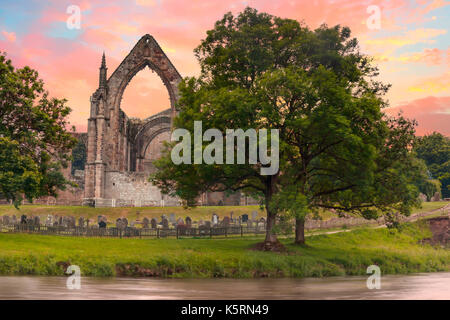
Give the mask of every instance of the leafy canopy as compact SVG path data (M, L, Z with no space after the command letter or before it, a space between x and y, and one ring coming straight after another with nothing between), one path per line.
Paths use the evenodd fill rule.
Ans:
M169 152L155 164L160 169L151 180L165 192L185 199L192 206L197 196L204 191L241 190L255 196L260 196L268 212L268 229L272 228L274 218L280 213L289 214L302 221L307 213L322 208L356 212L367 218L375 218L381 212L395 211L408 214L417 201L418 190L413 183L420 173L419 167L409 149L414 141L414 123L401 117L389 118L381 110L387 105L383 98L389 87L375 80L378 71L369 58L359 52L357 40L350 37L350 29L338 26L330 28L325 25L313 31L294 20L279 18L248 8L236 17L228 13L207 32L207 36L195 50L202 71L199 78L186 78L180 85L179 113L174 122L174 127L187 129L192 133L194 120L202 121L203 129L216 128L224 132L228 129L279 129L280 170L273 176L261 176L259 169L263 163L231 165L223 164L173 165ZM269 229L266 239L272 240Z
M44 90L44 82L38 78L38 72L26 66L22 68L14 68L11 61L7 59L5 54L0 54L0 122L1 152L2 156L0 164L2 171L1 190L2 196L19 204L23 193L30 200L36 197L47 195L56 196L57 189L64 189L68 183L60 172L61 167L66 167L71 157L69 152L76 142L67 129L68 125L67 116L70 112L70 108L66 104L66 100L62 99L50 98L48 92Z

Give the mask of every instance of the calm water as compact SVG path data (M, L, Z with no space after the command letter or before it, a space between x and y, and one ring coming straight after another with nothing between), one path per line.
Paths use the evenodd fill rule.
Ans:
M366 277L337 277L322 279L257 279L245 280L223 279L157 279L115 278L105 279L82 277L80 290L69 290L66 286L67 277L47 277L25 276L0 277L0 299L450 299L450 273L441 273L420 274L401 276L382 276L381 281L381 289L368 290L366 286Z

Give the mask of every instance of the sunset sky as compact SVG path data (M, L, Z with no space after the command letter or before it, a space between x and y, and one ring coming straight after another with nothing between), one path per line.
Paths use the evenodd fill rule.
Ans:
M416 133L420 135L437 131L450 136L450 1L438 0L423 0L413 1L399 0L371 1L339 0L268 1L192 0L187 1L163 0L80 0L37 0L33 1L15 0L0 0L0 51L5 51L16 67L29 66L38 70L52 96L67 98L73 110L70 119L79 131L86 131L90 96L98 86L98 69L100 65L102 52L105 51L109 76L132 48L139 38L148 33L154 37L183 77L198 75L199 67L193 51L216 21L229 11L237 13L249 6L274 15L303 21L312 29L325 22L330 26L337 24L348 26L359 40L362 51L375 57L381 72L380 80L393 84L388 96L391 107L387 112L395 114L401 109L407 117L416 119L420 123ZM122 106L128 115L144 118L169 107L168 95L160 79L147 69L138 73L125 91ZM70 15L66 11L71 4L81 8L81 29L69 29L66 22ZM366 11L370 5L379 6L381 14L381 29L369 29L366 22L371 14Z

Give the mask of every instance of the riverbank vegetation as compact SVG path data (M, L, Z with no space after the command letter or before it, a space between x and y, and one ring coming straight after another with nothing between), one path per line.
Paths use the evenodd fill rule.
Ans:
M292 239L286 238L280 239L286 248L285 252L279 253L258 251L253 249L257 243L261 242L262 237L257 237L226 239L155 239L149 240L133 239L83 238L18 234L0 234L0 275L62 275L69 264L79 265L83 276L138 276L207 278L218 277L244 278L267 277L319 277L345 275L364 275L368 266L374 264L380 266L382 274L402 274L416 272L450 271L450 250L441 248L418 244L420 240L431 236L431 232L423 221L403 224L400 230L363 228L348 232L309 236L307 246L297 246L292 244Z

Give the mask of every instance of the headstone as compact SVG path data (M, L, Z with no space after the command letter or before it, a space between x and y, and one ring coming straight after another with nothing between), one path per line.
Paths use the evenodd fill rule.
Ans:
M102 220L98 223L98 227L101 228L106 228L106 222Z
M34 219L34 225L39 226L40 224L40 217L39 216L35 216Z
M248 220L248 214L243 214L242 217L242 223L246 223Z
M128 226L128 220L125 216L123 219L122 217L122 223L124 228L127 228Z
M150 224L151 222L151 227L152 229L156 229L157 227L157 222L155 218L152 218Z
M230 213L230 222L233 222L233 216L234 212L232 210Z
M184 221L181 217L177 220L176 224L177 226L181 225L185 225Z
M441 200L441 196L439 192L436 192L432 198L431 201L439 201Z
M192 220L189 216L187 217L186 218L186 225L187 227L191 227L192 225Z
M3 224L6 225L10 224L10 220L9 216L5 215L3 217Z
M78 219L78 223L79 227L84 227L84 219L85 218L81 217Z
M205 222L204 226L208 228L211 228L211 222L209 221L205 221Z
M222 226L227 227L229 226L230 222L230 218L227 216L225 216L222 221L221 224Z
M198 223L199 226L203 226L204 224L204 222L201 218Z
M177 222L176 217L174 213L170 213L169 217L169 221L172 223L173 223Z
M20 224L27 224L27 216L26 215L22 215L21 217Z
M213 225L217 225L218 223L218 219L219 219L217 214L214 213L212 216L212 220L211 221Z
M427 198L425 194L421 193L419 194L419 198L422 202L426 202L427 200Z
M53 216L49 214L48 216L47 214L47 217L45 225L48 226L52 226L53 224Z
M12 215L12 220L11 218L12 224L16 225L14 224L17 224L17 219L16 215Z
M164 216L162 220L162 225L164 229L168 229L169 227L169 223L165 216Z
M143 225L143 228L147 229L149 226L150 221L149 220L147 217L144 217L142 225Z
M258 214L257 211L252 211L252 220L255 221L257 217Z
M123 219L119 218L117 219L116 220L116 228L121 229L124 227L123 222L122 224L122 220Z

